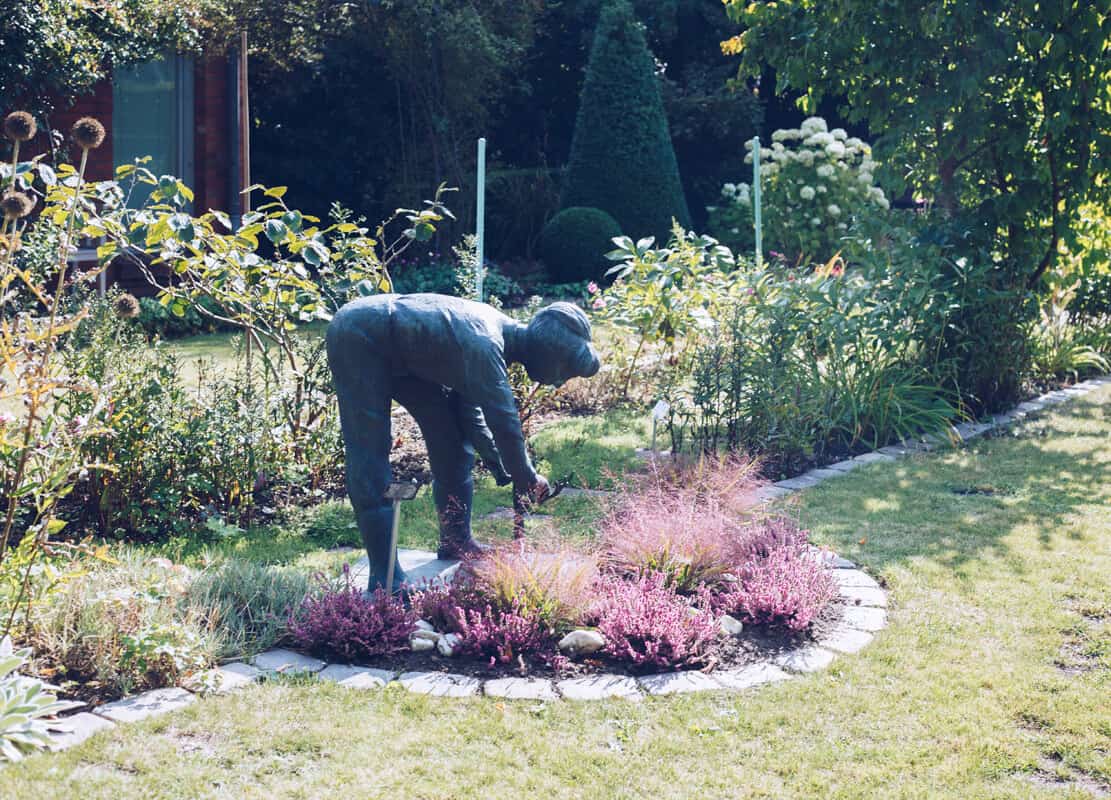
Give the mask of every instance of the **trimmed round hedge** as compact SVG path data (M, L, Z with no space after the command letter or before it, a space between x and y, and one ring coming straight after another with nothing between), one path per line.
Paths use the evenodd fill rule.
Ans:
M609 265L604 255L613 249L612 239L621 234L620 226L612 216L601 209L588 207L570 207L559 212L548 221L542 231L539 244L539 253L553 282L560 283L601 279Z

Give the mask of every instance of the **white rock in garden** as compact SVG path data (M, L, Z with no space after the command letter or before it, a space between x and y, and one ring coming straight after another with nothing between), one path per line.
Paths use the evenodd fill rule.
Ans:
M558 646L561 651L574 658L583 655L594 653L605 647L606 641L602 634L592 630L581 629L570 632L561 639Z
M436 647L437 642L433 640L422 638L416 638L415 636L410 638L410 647L415 652L420 652L432 650Z
M719 627L722 632L729 636L740 636L743 631L743 623L730 615L726 614L719 619Z
M439 653L446 657L452 657L461 638L458 634L449 633L440 637L436 643L436 647Z

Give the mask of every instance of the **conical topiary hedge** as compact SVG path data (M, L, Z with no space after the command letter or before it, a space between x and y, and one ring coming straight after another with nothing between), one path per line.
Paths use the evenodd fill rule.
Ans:
M635 237L654 235L661 241L667 241L673 218L689 227L689 216L656 76L655 62L649 50L642 27L626 0L607 3L600 14L584 81L561 202L563 209L574 206L597 207L609 213L618 221L624 234Z

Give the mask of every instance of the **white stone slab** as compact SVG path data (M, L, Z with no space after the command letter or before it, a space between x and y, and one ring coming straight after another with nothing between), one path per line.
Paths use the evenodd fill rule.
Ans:
M83 712L60 720L56 723L59 728L65 728L65 730L52 730L50 734L50 750L61 750L78 745L86 740L99 731L114 728L115 724L107 719L92 713Z
M821 647L842 653L856 653L872 641L873 637L872 633L855 629L844 625L838 625L820 638L819 643Z
M512 677L487 680L484 685L484 692L487 696L515 700L530 700L553 701L558 699L552 682L547 680L532 678L517 678Z
M883 589L859 586L841 586L841 595L849 603L862 606L881 607L887 607L887 594Z
M650 695L659 696L707 691L723 688L713 677L704 673L695 671L678 671L645 676L638 678L638 682L643 690Z
M133 722L179 709L184 707L195 701L195 696L183 688L172 687L152 690L145 693L106 704L95 709L96 715L121 723Z
M843 611L842 619L845 624L851 627L867 631L877 631L886 626L886 612L881 608L858 606L847 606Z
M330 664L319 673L319 679L333 681L346 688L359 689L376 689L384 687L396 677L397 672L367 667L338 664Z
M880 587L876 580L866 573L858 569L838 569L833 571L833 576L841 587L865 587L879 589Z
M784 680L790 677L784 670L769 662L759 662L739 668L714 671L713 678L726 689L741 690L766 683Z
M815 672L825 668L835 659L835 654L831 651L815 645L809 645L777 656L774 661L777 665L791 672Z
M877 452L869 452L855 457L854 460L861 463L865 463L890 462L896 460L891 456Z
M426 672L408 672L401 674L398 680L405 689L416 694L428 695L438 697L450 697L457 698L474 696L478 694L482 686L482 682L476 678L450 673Z
M601 700L613 698L634 699L640 699L641 695L636 681L630 677L607 674L603 674L581 678L571 679L560 681L556 686L563 697L570 700Z
M313 673L321 671L326 665L324 661L286 649L279 648L264 652L255 657L252 662L255 667L263 672L286 674Z
M792 478L776 482L774 486L781 488L792 490L800 490L812 487L818 485L821 481L820 479L803 474Z

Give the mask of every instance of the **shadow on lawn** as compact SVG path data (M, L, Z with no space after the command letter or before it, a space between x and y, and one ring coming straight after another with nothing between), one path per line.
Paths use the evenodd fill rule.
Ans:
M833 546L839 553L875 569L924 555L953 571L989 552L1006 558L1010 548L1002 540L1018 527L1035 526L1042 549L1049 550L1059 532L1080 509L1107 502L1111 483L1111 457L1107 456L1111 417L1111 404L1078 399L1049 415L1026 420L1007 434L976 441L958 452L923 456L858 472L803 494L800 517L815 533L816 541ZM1084 535L1073 529L1068 536L1080 540ZM1020 560L1012 560L1013 569L1021 570Z

